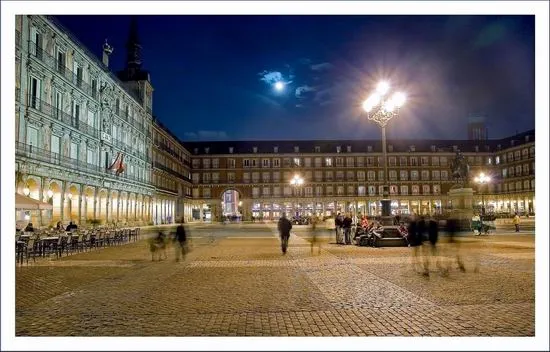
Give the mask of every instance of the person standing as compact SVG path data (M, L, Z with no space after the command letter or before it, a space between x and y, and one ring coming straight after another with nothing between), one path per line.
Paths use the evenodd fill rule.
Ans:
M290 236L290 231L292 228L292 223L287 219L286 214L287 213L283 213L282 217L279 219L278 224L278 229L281 240L281 247L283 254L286 254L288 245L288 241Z
M174 238L175 246L174 245L176 257L176 262L179 262L181 256L184 259L187 252L187 236L183 223L179 223L181 224L176 228L176 233Z
M352 219L349 214L350 213L347 213L343 220L342 227L343 227L345 242L346 246L347 245L351 244L351 235Z
M342 237L343 215L342 217L341 213L338 213L335 219L335 223L336 239L336 243L339 244L343 244Z
M518 214L517 213L516 211L514 218L513 219L513 223L515 226L515 232L519 232L520 218Z

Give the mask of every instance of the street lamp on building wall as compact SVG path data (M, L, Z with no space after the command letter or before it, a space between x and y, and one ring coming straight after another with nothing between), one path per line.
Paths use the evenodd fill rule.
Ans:
M376 122L382 130L382 144L384 171L383 186L383 199L381 200L382 208L382 217L387 217L391 216L391 201L389 198L388 172L387 167L386 135L385 128L388 122L394 117L399 116L399 111L406 101L406 95L401 92L396 92L390 96L390 85L386 82L381 82L376 86L376 91L369 96L363 103L363 108L367 114L368 120Z

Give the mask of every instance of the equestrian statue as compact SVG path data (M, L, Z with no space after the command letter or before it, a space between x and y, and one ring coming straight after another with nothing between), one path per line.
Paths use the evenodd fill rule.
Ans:
M464 157L460 151L457 151L454 159L452 160L450 165L452 178L456 181L455 185L452 188L462 187L463 189L468 183L468 177L470 168L465 157Z

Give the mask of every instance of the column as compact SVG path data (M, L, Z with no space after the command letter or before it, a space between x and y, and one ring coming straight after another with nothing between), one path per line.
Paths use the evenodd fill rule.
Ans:
M111 190L107 189L107 196L105 209L106 213L106 223L109 222L109 216L111 212L108 210L110 210L111 202Z
M116 222L119 222L120 216L120 212L121 196L121 192L119 191L117 191L117 201L116 218Z
M83 193L82 192L82 185L81 188L81 192L79 196L79 204L80 202L79 209L79 218L81 223L83 223L85 220L87 223L87 196ZM84 216L83 218L81 212L82 206L84 206L84 212L83 210Z
M97 219L97 200L98 188L96 187L94 188L93 201L93 215L94 219Z
M127 197L126 195L126 203L125 212L126 214L125 217L127 223L129 219L128 215L129 215L130 194L128 193L126 193Z
M198 221L202 222L203 220L203 208L201 203L199 206L199 214L200 220Z
M59 188L61 188L60 193L61 191L60 198L60 219L62 222L65 221L64 212L65 214L65 198L64 185L63 185Z

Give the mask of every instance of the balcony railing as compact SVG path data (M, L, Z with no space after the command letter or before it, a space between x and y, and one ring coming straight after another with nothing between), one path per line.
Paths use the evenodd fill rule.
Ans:
M75 85L87 94L92 96L92 87L82 80L82 74L79 75L71 70L71 69L65 66L65 63L58 60L43 49L33 41L29 41L29 53L35 57L43 63L48 67L56 72L62 76L67 80Z
M160 164L159 162L155 161L154 163L154 167L155 167L162 170L172 174L179 178L191 182L191 180L187 177L180 173L175 170L169 168L164 165Z
M94 127L89 125L85 122L67 113L36 97L30 96L28 98L28 107L38 111L54 119L59 120L70 126L74 127L82 132L97 138L99 137L99 131Z
M145 178L127 174L125 172L118 175L107 169L94 164L89 164L89 163L61 155L58 153L53 152L30 145L19 142L16 142L16 156L25 157L36 160L59 166L72 170L76 170L104 177L109 177L115 179L122 179L136 181L146 183Z

